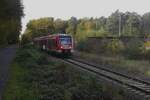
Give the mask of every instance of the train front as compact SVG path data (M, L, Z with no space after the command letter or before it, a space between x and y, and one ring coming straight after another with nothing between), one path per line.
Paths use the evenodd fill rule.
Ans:
M61 52L67 54L71 54L73 51L73 43L74 45L72 36L68 35L60 35L59 38L60 44L60 48Z

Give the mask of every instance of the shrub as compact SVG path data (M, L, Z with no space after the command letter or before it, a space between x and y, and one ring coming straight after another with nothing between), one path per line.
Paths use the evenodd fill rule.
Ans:
M11 98L6 100L14 100L18 99L19 100L33 100L33 98L39 98L34 100L89 100L87 99L94 100L98 100L102 98L104 100L111 100L112 94L106 93L107 92L103 88L98 81L98 80L86 73L82 73L81 71L77 70L69 65L56 61L50 60L52 61L47 61L47 56L43 53L39 52L37 49L30 47L28 48L24 47L26 48L21 48L18 53L15 63L17 64L17 71L15 68L13 73L11 83L10 81L11 88L8 88L10 95L9 93L9 98ZM16 85L12 83L13 82L17 84L18 85ZM16 72L20 74L16 75ZM12 99L12 95L14 98ZM17 86L17 88L13 88L16 87ZM18 93L15 92L18 91Z
M143 42L141 40L137 39L132 39L134 40L130 40L127 44L123 52L123 54L124 56L129 58L132 59L139 59L143 58L142 54L143 56L144 45L143 47Z
M144 44L144 51L143 52L145 59L149 59L150 61L150 41L146 41Z
M77 45L77 49L80 51L83 51L90 52L90 47L87 42L86 40L82 41L79 41Z
M45 54L42 55L41 54L37 61L38 64L40 65L44 65L48 64L48 62L47 55Z
M150 60L150 50L144 50L144 58Z
M106 53L110 55L115 55L119 54L124 50L124 46L123 42L117 39L115 39L110 42L106 44L106 48L104 49L106 49Z

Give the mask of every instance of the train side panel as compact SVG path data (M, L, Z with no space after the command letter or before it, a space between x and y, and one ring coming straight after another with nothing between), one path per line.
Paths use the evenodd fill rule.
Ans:
M35 38L34 40L34 44L37 45L39 45L37 46L44 50L53 51L60 53L72 53L73 51L74 45L73 38L69 35L63 34L59 34L57 35L52 35L41 37Z

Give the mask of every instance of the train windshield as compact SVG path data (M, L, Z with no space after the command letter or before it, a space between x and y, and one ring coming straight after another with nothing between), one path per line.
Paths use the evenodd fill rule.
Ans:
M67 44L71 44L72 42L71 36L61 36L60 39L61 44L64 44L62 45Z

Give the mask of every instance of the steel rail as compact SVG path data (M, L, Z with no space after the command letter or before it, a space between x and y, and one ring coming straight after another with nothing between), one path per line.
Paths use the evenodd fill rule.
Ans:
M107 70L103 68L98 67L87 63L83 62L73 59L64 59L65 62L68 62L72 64L80 67L84 69L94 73L100 76L102 76L106 78L116 82L122 85L124 85L130 88L132 88L132 89L144 94L149 97L150 97L150 84L147 82L143 82L145 81L141 80L131 77L126 76L128 75L124 75L120 73L108 70L107 68Z

